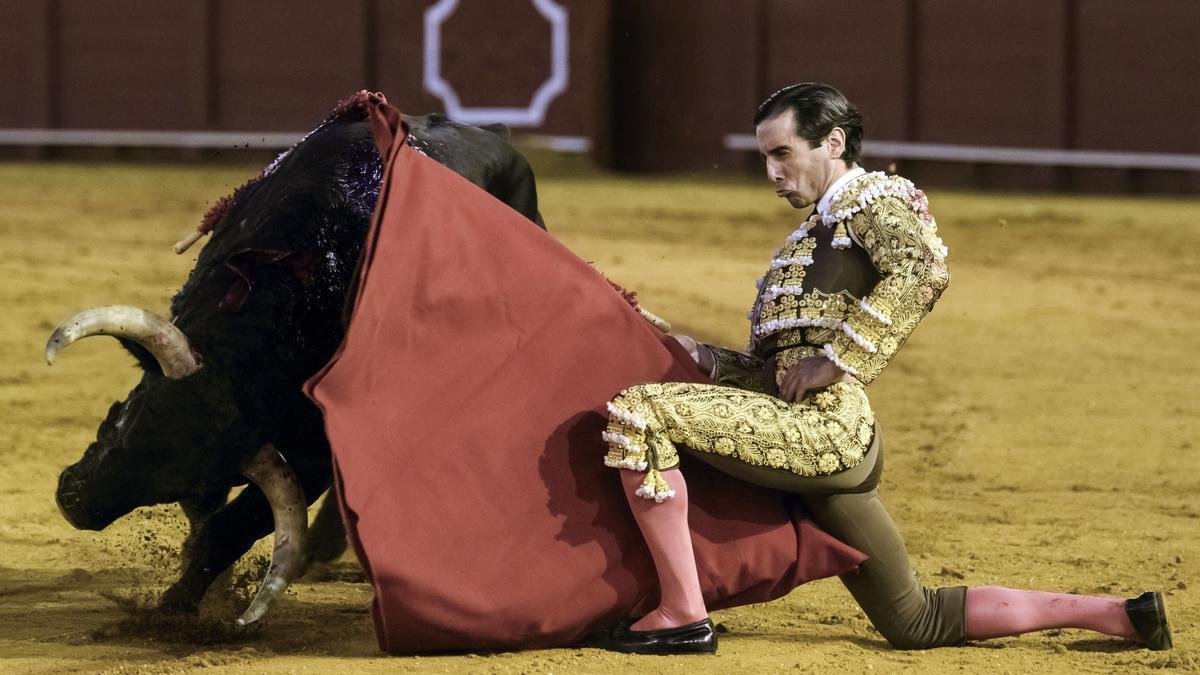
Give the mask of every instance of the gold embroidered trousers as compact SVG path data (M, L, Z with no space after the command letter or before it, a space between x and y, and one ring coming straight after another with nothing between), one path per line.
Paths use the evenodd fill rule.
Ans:
M768 394L711 384L681 383L656 383L634 386L623 391L608 404L609 422L604 437L610 447L604 463L608 466L648 472L637 495L661 502L674 494L659 472L674 468L680 463L676 447L679 443L699 453L710 453L749 464L808 477L835 474L859 465L871 444L875 419L861 384L840 381L824 389L813 392L794 404Z

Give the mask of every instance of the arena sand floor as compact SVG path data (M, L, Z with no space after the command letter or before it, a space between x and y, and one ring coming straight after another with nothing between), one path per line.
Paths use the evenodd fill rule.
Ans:
M807 585L778 602L718 612L725 628L718 657L655 658L575 648L500 654L392 658L377 652L367 611L370 592L349 556L299 582L261 628L242 633L229 629L270 551L263 541L210 596L197 623L174 623L144 609L172 577L185 524L176 507L143 508L100 533L74 531L58 514L53 498L57 473L83 452L110 403L123 397L139 377L129 357L105 339L81 343L50 368L43 363L43 342L57 322L86 306L126 302L164 312L195 257L173 255L171 243L194 227L209 204L256 172L252 167L0 163L0 604L0 672L361 672L829 672L1103 672L1165 668L1200 670L1200 577L1200 402L1200 200L931 193L931 203L951 252L952 287L870 393L890 440L884 497L908 540L913 563L927 584L990 584L1129 596L1147 588L1167 591L1177 648L1160 654L1077 631L1059 631L919 653L893 651L880 639L835 579ZM745 179L643 179L544 172L540 185L544 213L553 233L687 333L729 346L743 345L754 280L798 218L762 184Z

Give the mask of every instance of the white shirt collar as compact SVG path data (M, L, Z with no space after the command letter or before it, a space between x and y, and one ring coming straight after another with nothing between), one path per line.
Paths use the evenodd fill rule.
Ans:
M817 213L822 216L828 215L828 212L835 198L840 192L843 187L856 178L866 173L864 168L856 166L845 173L836 180L828 189L821 198L816 207Z

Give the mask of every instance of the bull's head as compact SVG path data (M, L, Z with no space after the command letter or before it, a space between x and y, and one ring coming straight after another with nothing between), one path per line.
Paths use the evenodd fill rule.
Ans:
M49 338L46 348L47 362L52 364L59 352L77 340L94 335L110 335L119 339L141 362L144 377L124 402L113 403L95 439L78 462L61 472L55 499L65 519L79 529L100 530L137 507L204 497L208 492L238 483L235 457L249 457L241 466L242 474L260 488L270 503L276 523L274 559L257 597L238 623L250 623L263 615L271 601L284 591L300 560L298 551L306 525L304 496L294 473L272 446L258 444L236 403L232 380L202 366L202 359L179 328L162 317L133 306L113 306L84 310L60 324ZM152 424L139 424L139 418L157 421ZM211 480L213 484L196 481L198 476Z

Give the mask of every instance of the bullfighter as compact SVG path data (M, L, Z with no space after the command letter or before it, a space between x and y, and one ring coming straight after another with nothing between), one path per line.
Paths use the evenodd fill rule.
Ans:
M702 599L687 522L689 489L680 468L679 451L749 483L795 494L822 528L870 556L858 568L839 577L879 632L897 649L921 649L1053 628L1082 628L1136 641L1158 651L1172 645L1161 593L1148 592L1129 600L992 587L925 588L912 571L902 538L879 496L883 451L881 432L865 392L949 285L946 251L924 193L902 177L860 168L863 129L861 113L837 90L819 82L786 86L763 101L754 116L757 142L775 192L795 209L815 208L773 256L750 312L750 340L745 352L737 352L678 337L713 383L650 383L625 389L609 403L606 465L619 468L624 491L656 566L661 588L660 606L633 622L623 622L598 641L603 646L622 652L662 654L716 652L716 634Z

